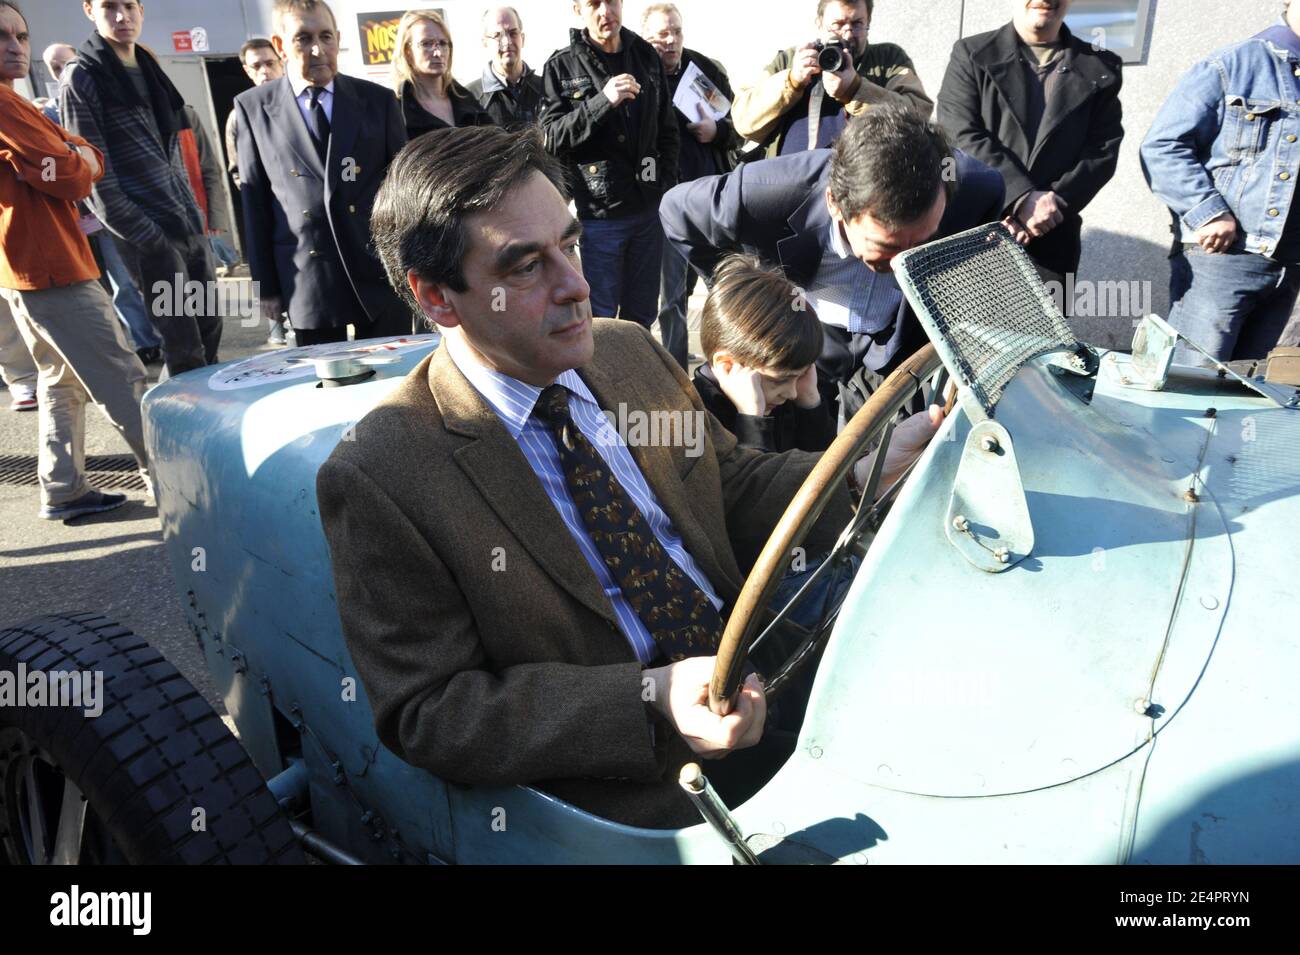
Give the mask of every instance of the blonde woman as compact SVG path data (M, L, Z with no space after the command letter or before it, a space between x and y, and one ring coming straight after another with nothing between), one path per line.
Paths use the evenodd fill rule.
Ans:
M393 62L394 82L409 140L433 130L459 126L490 125L492 120L475 99L452 77L453 46L446 20L435 10L408 11L399 21Z

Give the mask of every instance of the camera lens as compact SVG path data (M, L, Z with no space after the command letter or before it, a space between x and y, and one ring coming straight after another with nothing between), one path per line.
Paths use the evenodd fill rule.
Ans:
M845 67L843 50L839 46L829 45L819 51L817 63L823 71L832 72L839 72Z

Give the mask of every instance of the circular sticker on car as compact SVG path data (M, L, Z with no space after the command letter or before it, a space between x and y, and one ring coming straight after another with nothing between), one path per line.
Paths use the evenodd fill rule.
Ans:
M222 366L213 372L208 381L209 389L220 391L235 390L301 379L316 378L316 369L312 362L302 359L316 359L334 355L366 356L371 355L397 357L418 349L426 349L438 342L438 335L409 336L385 340L367 340L360 342L335 342L268 352Z

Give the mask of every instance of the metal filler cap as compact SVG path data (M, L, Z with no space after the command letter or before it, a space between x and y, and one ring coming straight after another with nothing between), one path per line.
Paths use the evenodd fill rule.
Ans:
M376 375L373 366L391 364L398 362L397 356L356 349L343 349L321 355L296 357L287 360L292 364L312 366L323 387L340 387L365 381Z

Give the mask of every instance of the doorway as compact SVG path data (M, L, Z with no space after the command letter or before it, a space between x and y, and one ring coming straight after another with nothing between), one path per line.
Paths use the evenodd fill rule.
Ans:
M242 208L238 190L228 171L231 157L227 155L225 133L227 119L234 109L233 103L236 96L254 86L247 77L237 56L205 57L204 64L213 114L219 131L220 150L227 173L227 186L230 195L236 234L234 238L241 255L245 247Z

